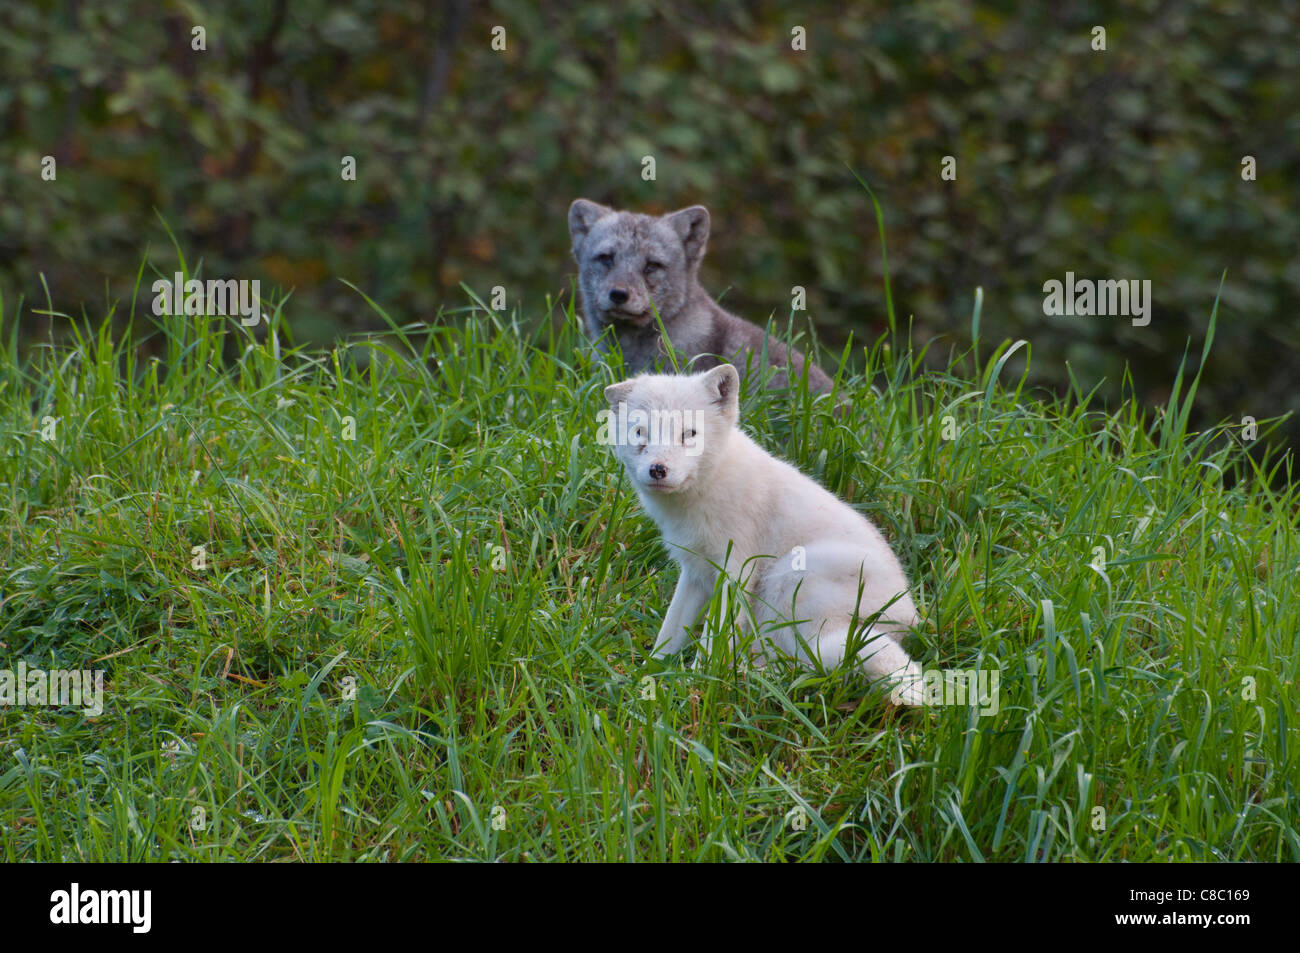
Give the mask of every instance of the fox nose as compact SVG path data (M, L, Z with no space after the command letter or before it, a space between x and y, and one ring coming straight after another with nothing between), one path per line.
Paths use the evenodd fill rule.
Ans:
M650 465L649 474L653 480L662 480L666 478L668 471L666 466L660 463Z
M622 305L628 300L629 294L626 290L619 288L609 290L609 298L612 303L616 305Z

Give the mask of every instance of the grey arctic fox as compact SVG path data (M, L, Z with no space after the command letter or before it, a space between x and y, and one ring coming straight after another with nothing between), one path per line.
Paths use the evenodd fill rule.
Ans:
M807 366L810 390L829 394L833 382L820 368L766 333L762 328L727 312L702 287L697 277L711 227L708 209L698 205L658 217L613 209L582 198L571 203L568 219L574 257L578 264L584 328L590 339L607 347L607 331L612 327L628 369L637 374L655 369L666 353L655 317L656 310L674 350L687 358L692 371L708 370L725 362L757 368L766 345L767 362L780 370L771 378L773 386L785 386L791 369L797 380Z

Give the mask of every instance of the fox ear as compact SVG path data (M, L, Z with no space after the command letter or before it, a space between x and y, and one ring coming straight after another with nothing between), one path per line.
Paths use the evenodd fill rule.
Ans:
M711 402L720 406L724 411L735 412L738 407L739 376L735 367L730 364L722 364L704 373L702 377L702 382L706 393Z
M600 218L614 211L610 208L580 197L571 203L568 215L568 222L572 240L573 250L575 254L585 239L591 228Z
M633 388L634 382L630 380L608 385L604 390L604 394L606 399L611 406L615 406L621 401L625 400Z
M669 224L681 239L685 248L687 263L695 266L703 257L710 229L710 217L708 211L704 206L696 205L666 215L663 220Z

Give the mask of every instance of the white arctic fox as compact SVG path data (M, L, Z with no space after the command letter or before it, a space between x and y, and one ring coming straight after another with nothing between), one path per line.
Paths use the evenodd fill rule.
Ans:
M738 428L738 373L728 363L692 376L642 374L604 389L611 406L601 438L613 444L646 511L656 523L682 571L654 647L656 658L682 650L690 628L711 597L719 567L742 584L750 610L737 613L743 627L757 624L760 657L772 646L810 666L816 657L828 671L840 663L849 644L854 617L871 624L852 634L858 661L869 676L890 684L894 703L922 705L921 669L898 643L918 619L904 571L881 533L872 523L794 467L771 456ZM706 631L701 640L702 655L709 651L712 635Z

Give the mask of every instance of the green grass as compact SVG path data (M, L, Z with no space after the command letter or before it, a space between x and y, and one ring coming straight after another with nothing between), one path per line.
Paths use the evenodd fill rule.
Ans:
M804 394L746 393L741 420L765 447L791 460L877 521L901 556L928 622L913 648L927 667L1000 669L1000 710L980 718L973 707L894 710L857 678L785 668L743 672L719 656L704 675L646 661L676 575L610 451L594 442L602 387L612 379L566 327L533 334L480 307L313 355L291 347L278 309L269 343L256 342L231 318L137 319L127 339L76 322L74 340L20 355L13 332L0 352L0 666L105 670L106 712L94 719L72 708L0 708L0 857L12 860L822 859L855 860L1298 860L1300 604L1297 493L1266 455L1252 464L1235 431L1186 432L1194 386L1181 381L1163 414L1030 393L1007 370L1030 349L1005 343L985 359L956 354L943 372L924 371L919 349L885 339L851 353L860 373L840 379L849 407L841 416ZM57 418L55 440L40 437L44 417ZM207 569L193 569L195 546L206 547Z

